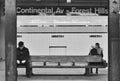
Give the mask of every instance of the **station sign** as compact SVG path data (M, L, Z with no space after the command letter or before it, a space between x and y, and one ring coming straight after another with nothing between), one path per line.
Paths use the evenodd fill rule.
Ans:
M18 6L17 9L17 15L38 15L42 16L46 15L49 16L54 15L52 16L57 15L57 16L62 15L69 15L74 16L89 15L99 15L104 16L108 15L108 8L106 7L90 7L86 6L88 7L73 6L31 6L33 7L25 6Z

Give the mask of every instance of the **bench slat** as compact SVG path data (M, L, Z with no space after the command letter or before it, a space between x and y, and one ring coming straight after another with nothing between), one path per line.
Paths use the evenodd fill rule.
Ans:
M33 66L30 68L106 68L103 66Z
M99 56L91 56L85 55L87 56L31 56L31 61L34 62L52 62L56 63L61 62L65 63L66 62L101 62L102 60L103 59Z

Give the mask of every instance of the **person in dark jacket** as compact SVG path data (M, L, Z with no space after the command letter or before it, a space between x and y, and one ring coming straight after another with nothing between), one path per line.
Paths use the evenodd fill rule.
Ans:
M30 56L29 49L24 46L24 42L20 41L18 44L17 53L17 66L21 66L21 65L26 67L26 74L28 78L29 71L30 73L30 67L29 69L30 64L29 60L30 62Z
M28 61L30 57L28 47L27 49L24 45L24 42L20 41L18 45L17 52L17 63L20 64L26 64Z
M91 46L92 48L89 53L89 55L98 55L97 50L94 46Z

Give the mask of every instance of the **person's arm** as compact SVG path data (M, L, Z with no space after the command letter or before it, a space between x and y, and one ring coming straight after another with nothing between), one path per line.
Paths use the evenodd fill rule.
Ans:
M26 50L26 60L28 61L30 59L30 55L28 47Z
M21 63L21 59L18 47L16 50L16 60L17 64L20 64Z
M16 59L19 60L21 59L19 49L17 47L16 52Z
M91 52L89 52L89 55L91 55Z

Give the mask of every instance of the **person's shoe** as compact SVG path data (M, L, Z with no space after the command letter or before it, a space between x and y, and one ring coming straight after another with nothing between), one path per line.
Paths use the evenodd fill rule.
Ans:
M90 75L88 73L84 73L85 77L86 76Z
M31 73L31 75L34 75L34 73Z
M98 74L98 72L95 73Z
M28 77L26 78L30 78L32 76L28 75L25 75Z

